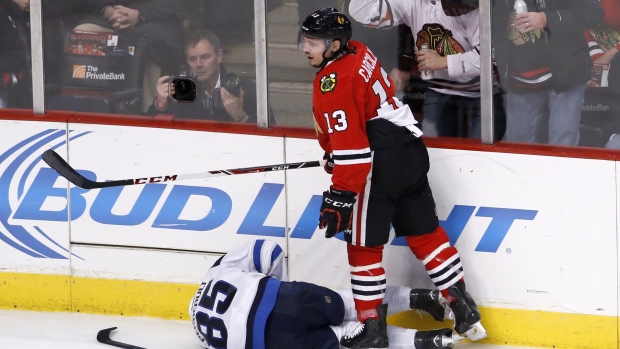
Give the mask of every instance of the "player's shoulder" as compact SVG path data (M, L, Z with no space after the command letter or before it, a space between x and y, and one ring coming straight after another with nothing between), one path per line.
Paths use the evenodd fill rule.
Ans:
M353 78L370 50L366 45L358 41L351 40L348 44L347 49L347 53L341 57L331 62L322 70L327 71L335 71L344 77ZM323 71L319 72L323 74Z
M370 49L364 43L356 40L350 40L348 43L347 47L350 55L354 57L358 57L361 55L363 56L364 52L368 51Z

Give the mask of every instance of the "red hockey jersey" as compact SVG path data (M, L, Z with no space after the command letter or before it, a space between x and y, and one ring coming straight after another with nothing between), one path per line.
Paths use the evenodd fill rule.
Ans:
M350 41L348 45L349 53L329 63L317 73L313 88L313 112L318 139L322 148L333 156L334 166L332 177L332 186L337 189L359 193L370 178L372 155L366 131L366 122L376 117L386 118L399 126L409 126L417 123L408 107L403 105L394 95L394 85L391 79L381 66L376 56L362 42Z

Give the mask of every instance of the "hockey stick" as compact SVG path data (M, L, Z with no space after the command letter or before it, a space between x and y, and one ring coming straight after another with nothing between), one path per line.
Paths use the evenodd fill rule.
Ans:
M251 173L268 172L306 168L316 167L324 165L325 161L321 160L283 164L221 170L216 170L199 173L189 174L178 174L153 177L118 180L103 182L99 182L90 180L81 175L76 171L59 155L53 149L48 149L43 153L42 158L48 165L69 181L79 187L85 189L92 189L155 183L193 179L214 177L228 175L235 175Z
M98 342L122 348L129 349L147 349L145 348L136 346L112 340L109 336L110 336L111 331L112 331L118 328L117 327L113 327L111 328L103 329L98 332L97 337Z

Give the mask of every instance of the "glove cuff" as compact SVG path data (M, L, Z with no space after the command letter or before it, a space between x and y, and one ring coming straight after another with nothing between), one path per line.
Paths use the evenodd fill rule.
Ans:
M330 187L330 193L335 196L343 198L353 198L357 195L355 193L350 191L337 189Z

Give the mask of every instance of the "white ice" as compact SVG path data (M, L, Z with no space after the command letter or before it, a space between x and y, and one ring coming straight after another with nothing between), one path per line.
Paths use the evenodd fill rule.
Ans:
M96 337L99 330L112 327L118 327L111 334L111 339L140 347L151 349L201 349L202 347L195 336L191 322L187 321L104 315L98 315L74 313L60 313L7 310L0 310L0 349L37 349L41 348L74 349L110 349L114 347L97 342ZM474 343L457 343L453 349L528 349L523 347L486 345Z

